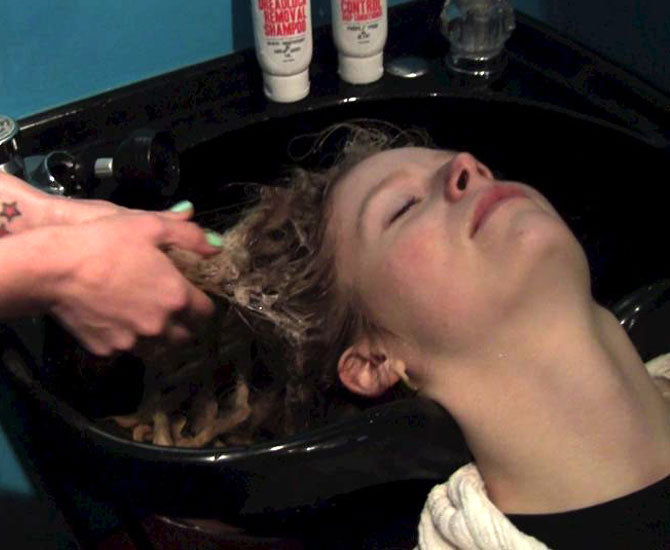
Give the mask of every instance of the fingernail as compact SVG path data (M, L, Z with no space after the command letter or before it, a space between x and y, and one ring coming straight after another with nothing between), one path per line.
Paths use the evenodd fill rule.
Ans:
M193 205L190 201L186 200L184 200L177 203L170 208L171 213L172 212L184 212L193 209Z
M213 246L219 248L223 247L223 240L221 235L212 231L207 231L205 234L208 243Z

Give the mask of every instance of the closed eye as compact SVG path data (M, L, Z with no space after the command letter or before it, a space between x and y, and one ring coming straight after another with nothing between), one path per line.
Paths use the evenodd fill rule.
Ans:
M418 197L414 196L409 199L397 212L395 212L389 221L389 226L411 209L415 205L417 204L422 200Z

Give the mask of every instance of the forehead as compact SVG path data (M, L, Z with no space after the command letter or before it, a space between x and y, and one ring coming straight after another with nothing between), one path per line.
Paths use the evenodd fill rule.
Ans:
M337 217L337 211L341 209L343 203L350 205L360 202L367 193L386 178L404 172L415 173L425 169L435 163L437 158L444 158L445 152L434 149L430 149L423 147L404 147L396 149L392 149L375 154L360 162L343 175L338 182L333 192L333 214Z
M377 153L360 162L341 177L333 192L332 203L332 217L340 222L351 215L356 208L373 189L387 178L397 176L419 176L423 173L433 170L439 165L447 161L456 152L419 147L404 147Z
M419 147L404 147L377 153L360 162L342 176L335 186L331 199L328 232L340 245L345 242L350 244L361 206L370 195L375 193L375 187L382 186L388 178L400 177L410 179L414 177L419 178L428 174L449 160L456 152Z
M374 182L380 180L396 171L426 168L432 164L439 158L444 158L446 151L420 147L404 147L389 150L374 154L356 165L343 176L338 184L338 188L369 184L374 186Z
M419 182L422 175L426 176L454 156L455 152L415 147L407 147L380 152L362 161L342 176L336 184L332 194L327 231L334 244L336 255L336 264L340 279L344 282L349 281L357 264L361 260L360 249L362 245L355 230L361 207L367 197L375 193L375 187L383 185L387 178L394 178L396 174L402 178L406 177L410 180L415 176Z

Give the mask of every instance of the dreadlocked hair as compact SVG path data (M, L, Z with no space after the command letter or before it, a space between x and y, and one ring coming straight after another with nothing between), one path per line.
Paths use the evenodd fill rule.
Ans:
M321 152L334 140L340 152L326 168L310 171L297 167L277 186L259 186L259 199L256 205L244 212L237 223L224 233L222 252L209 259L197 259L180 250L171 253L174 262L195 285L221 299L225 311L220 327L223 355L234 355L236 372L250 387L252 402L255 396L261 413L251 415L255 420L246 423L246 429L257 432L266 421L280 422L273 435L292 434L358 408L358 400L341 387L336 372L337 359L369 322L355 296L338 288L333 245L326 232L330 211L330 196L337 182L358 163L376 153L395 147L429 143L425 135L415 131L404 131L385 123L364 121L337 125L309 139L315 140L306 154ZM272 383L253 381L270 378ZM235 335L235 342L226 336Z

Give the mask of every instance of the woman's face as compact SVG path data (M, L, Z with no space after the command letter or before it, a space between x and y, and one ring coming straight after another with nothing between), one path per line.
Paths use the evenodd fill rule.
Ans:
M420 148L402 148L376 154L357 165L340 180L333 194L328 231L335 244L338 282L345 291L355 292L375 326L390 338L394 353L408 363L476 352L501 323L508 324L537 304L541 305L565 288L589 295L588 267L580 246L548 201L532 188L518 183L496 181L490 170L469 154Z

